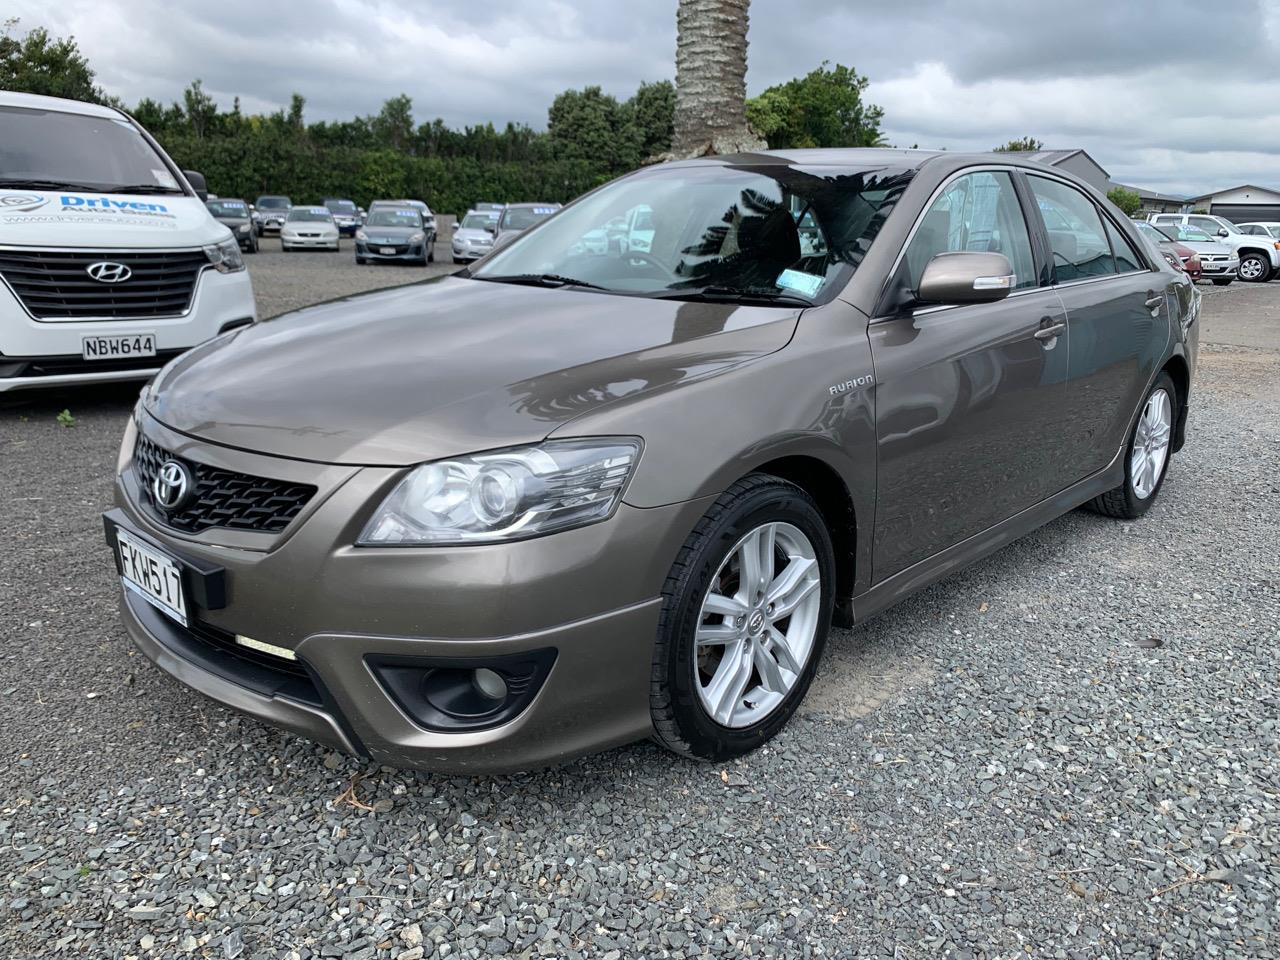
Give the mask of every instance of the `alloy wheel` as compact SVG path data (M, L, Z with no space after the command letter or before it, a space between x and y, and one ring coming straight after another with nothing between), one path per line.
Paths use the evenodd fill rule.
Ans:
M760 722L779 706L798 681L812 653L821 609L821 576L815 548L806 535L793 524L772 521L754 528L734 546L715 574L701 606L693 651L695 678L701 703L709 716L724 727L741 728Z
M1243 279L1249 281L1258 281L1262 276L1266 267L1260 257L1247 257L1241 261L1238 270L1239 276Z
M1157 487L1167 462L1172 427L1172 408L1168 391L1158 388L1149 397L1138 422L1130 458L1130 476L1134 494L1140 499L1148 498Z

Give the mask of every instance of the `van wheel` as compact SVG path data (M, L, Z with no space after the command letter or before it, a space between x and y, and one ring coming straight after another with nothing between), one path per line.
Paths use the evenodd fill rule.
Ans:
M719 761L743 755L767 742L782 729L806 694L822 654L830 626L834 599L834 560L829 532L814 500L797 486L769 476L753 474L733 484L701 519L682 547L665 583L651 678L650 699L655 738L670 750L689 757Z
M1238 269L1238 277L1248 282L1266 282L1271 278L1272 270L1269 260L1259 253L1252 252L1242 255Z
M1125 480L1121 485L1088 502L1087 507L1100 514L1121 519L1136 519L1145 514L1160 492L1165 477L1172 448L1171 440L1176 417L1178 394L1168 373L1161 373L1147 395L1129 438L1125 455Z

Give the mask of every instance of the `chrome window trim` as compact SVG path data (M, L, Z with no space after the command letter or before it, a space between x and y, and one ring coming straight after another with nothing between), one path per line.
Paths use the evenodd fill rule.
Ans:
M187 318L192 314L200 282L204 273L213 267L213 263L207 263L197 271L188 308L180 313L134 318L118 318L102 316L92 316L61 318L38 318L33 315L4 276L0 273L0 282L27 317L34 322L43 324L82 323L146 323L159 320L173 320ZM33 252L43 251L77 253L103 253L105 257L114 254L147 253L200 253L205 255L205 247L223 241L216 241L210 244L197 246L167 247L111 248L70 247L0 244L0 251Z

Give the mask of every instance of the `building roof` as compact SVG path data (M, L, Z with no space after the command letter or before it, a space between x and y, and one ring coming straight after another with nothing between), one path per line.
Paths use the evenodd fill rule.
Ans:
M1280 191L1274 189L1251 184L1242 184L1237 186L1217 190L1201 195L1189 198L1190 202L1195 202L1203 200L1208 200L1221 194L1230 193L1242 190L1252 190L1275 195L1280 195Z
M1184 203L1188 202L1186 198L1182 196L1165 194L1145 188L1113 182L1113 187L1128 190L1137 194L1144 200Z

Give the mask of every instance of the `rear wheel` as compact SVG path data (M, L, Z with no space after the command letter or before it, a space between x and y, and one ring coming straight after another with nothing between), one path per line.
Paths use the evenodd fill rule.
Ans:
M1252 252L1242 255L1237 275L1243 280L1249 282L1265 282L1270 279L1272 272L1270 261L1262 253Z
M651 711L657 741L677 753L706 760L722 760L742 755L764 744L781 730L802 700L814 676L828 634L834 599L834 563L829 533L814 501L800 488L771 476L752 475L734 484L715 503L687 539L666 581L651 680Z
M1089 502L1087 506L1096 512L1119 519L1136 519L1145 514L1160 492L1167 470L1178 401L1176 389L1168 373L1161 373L1147 395L1130 436L1125 455L1125 479L1122 484Z

